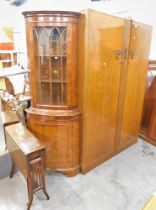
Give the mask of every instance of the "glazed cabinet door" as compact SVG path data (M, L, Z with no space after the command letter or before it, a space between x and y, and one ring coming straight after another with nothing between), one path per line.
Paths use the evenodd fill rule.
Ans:
M33 30L34 45L35 47L34 53L36 72L36 103L39 105L66 105L66 72L67 58L66 43L67 27L57 27L41 26L39 27L34 27Z
M30 23L28 24L29 30L27 30L28 47L29 66L31 70L31 83L33 102L33 107L36 108L52 109L51 108L58 109L62 108L63 109L76 107L77 101L77 42L78 28L74 21L70 23L44 23L40 24Z
M151 34L152 28L149 26L132 21L131 24L130 37L130 41L128 53L126 84L123 91L124 96L124 100L123 107L120 108L124 111L121 115L121 128L118 140L118 144L117 148L122 149L126 147L135 142L138 136L139 132L141 118L143 102L146 85L147 74L148 64L149 53L150 49Z
M86 53L84 54L85 62L84 60L85 65L83 81L83 98L79 101L83 101L83 140L82 163L82 172L85 172L92 168L96 166L111 155L114 150L114 146L116 123L116 114L118 103L118 99L120 79L122 57L121 52L123 47L124 25L124 21L123 19L110 16L97 12L90 10L84 15L81 21L84 21L84 25L86 26L84 33L85 38L85 46L83 50Z

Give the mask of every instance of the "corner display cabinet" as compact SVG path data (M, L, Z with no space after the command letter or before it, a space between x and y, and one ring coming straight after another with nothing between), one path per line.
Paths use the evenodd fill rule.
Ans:
M32 100L32 108L27 111L28 121L28 128L46 145L47 151L47 168L61 171L71 175L78 173L80 168L80 162L79 123L80 113L77 106L78 66L78 23L79 13L69 12L51 12L41 11L39 12L23 12L26 21L28 53L29 61L29 66L31 73L30 77Z
M104 161L136 142L139 131L143 100L145 90L151 35L151 27L134 21L109 15L91 10L87 10L80 13L70 12L54 11L24 12L26 24L28 53L31 83L32 107L27 111L28 121L28 128L46 145L47 151L47 168L64 172L70 175L74 175L80 172L84 173L95 167Z

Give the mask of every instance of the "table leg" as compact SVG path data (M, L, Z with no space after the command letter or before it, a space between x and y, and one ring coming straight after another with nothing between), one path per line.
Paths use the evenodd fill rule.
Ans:
M27 210L30 210L31 204L32 206L33 198L33 188L31 178L27 178L27 182L28 194L29 201L27 205Z
M41 171L42 175L41 173L42 179L42 188L45 195L47 199L48 201L50 197L49 196L46 190L45 183L45 170L46 166L45 159L45 151L42 151L41 156Z
M15 166L14 163L13 159L11 159L11 165L10 178L14 177L13 176Z

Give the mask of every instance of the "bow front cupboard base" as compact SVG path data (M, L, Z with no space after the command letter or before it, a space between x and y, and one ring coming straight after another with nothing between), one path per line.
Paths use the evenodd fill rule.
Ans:
M38 137L43 144L46 144L47 157L47 161L46 165L48 169L56 170L68 174L70 177L80 172L80 143L79 132L80 128L79 123L79 118L80 112L77 110L64 110L60 111L56 110L47 111L43 110L32 109L27 111L28 117L28 126L30 130L34 133L36 137Z
M98 165L115 154L136 142L139 130L146 79L149 50L150 50L151 27L134 21L108 15L91 10L87 10L80 13L57 11L44 11L24 12L26 23L28 53L31 83L32 104L32 108L27 111L28 117L28 127L42 142L46 144L47 152L47 167L56 170L64 172L70 175L76 175L80 170L84 173Z

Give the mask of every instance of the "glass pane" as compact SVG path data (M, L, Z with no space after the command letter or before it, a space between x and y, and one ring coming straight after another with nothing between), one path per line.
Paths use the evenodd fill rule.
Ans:
M36 35L37 38L41 29L41 27L35 27L33 30Z
M50 77L49 66L49 57L45 56L41 57L40 55L40 70L41 68L40 75L40 80L49 81Z
M56 55L56 56L61 54L60 42L56 42L52 41L52 45L51 52L52 55Z
M42 99L41 96L41 83L37 81L36 84L37 93L36 91L37 104L41 104Z
M64 41L62 44L62 55L66 55L66 43Z
M52 31L52 27L47 27L45 28L46 30L49 37Z
M59 42L60 40L60 34L58 29L56 28L54 28L51 34L51 38L53 42L54 41Z
M33 32L34 36L34 51L35 57L34 55L35 60L36 72L36 79L37 83L36 86L37 102L38 104L49 105L50 103L50 84L47 82L45 81L49 81L50 76L49 67L50 63L49 62L49 40L48 33L50 33L50 28L39 27L35 27Z
M55 105L61 105L61 84L59 83L53 83L52 86L52 104Z
M39 56L43 57L44 56L49 56L49 39L47 31L45 28L43 28L40 33L39 36Z
M41 99L40 103L45 105L49 105L50 103L50 87L49 83L45 82L42 82L41 85Z
M40 71L39 67L38 52L38 33L40 29L41 28L34 28L33 31L34 46L34 53L35 57L34 55L35 64L36 72L36 77L38 81L40 78Z
M34 41L34 49L35 59L36 75L36 79L40 81L40 80L44 80L48 81L50 76L49 75L49 39L47 29L43 27L37 27L33 29Z
M63 76L63 80L66 80L66 74L67 62L67 58L68 57L64 56L62 58L62 70Z
M52 55L60 55L61 52L59 51L61 50L60 47L60 43L61 45L60 40L60 34L57 28L54 28L51 34L51 48L52 46L51 51Z
M66 28L62 28L61 35L63 43L64 42L66 42L66 34L67 36L66 32Z
M66 84L62 84L62 105L66 105L66 97L67 99L66 94Z
M61 58L57 56L53 57L51 59L52 76L52 80L54 81L55 80L61 80Z
M62 41L62 55L66 55L66 30L65 27L61 35Z

